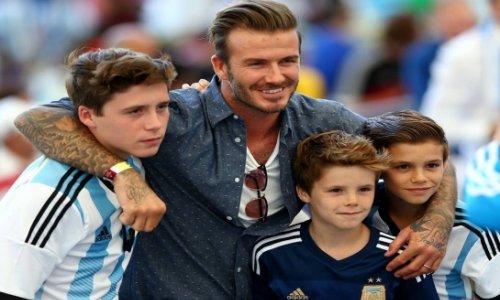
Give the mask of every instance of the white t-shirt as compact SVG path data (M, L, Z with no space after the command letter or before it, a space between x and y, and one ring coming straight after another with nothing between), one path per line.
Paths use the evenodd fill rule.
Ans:
M268 203L268 216L271 216L281 210L284 206L284 202L281 191L280 176L280 169L278 156L279 150L279 137L274 149L269 158L265 164L267 175L267 184L265 190L260 192L261 196L264 195ZM243 186L238 217L246 228L259 220L246 215L245 210L247 204L254 199L256 199L258 195L256 191L249 188L244 183ZM245 168L245 173L248 173L252 170L257 169L260 165L255 159L247 147L247 152Z

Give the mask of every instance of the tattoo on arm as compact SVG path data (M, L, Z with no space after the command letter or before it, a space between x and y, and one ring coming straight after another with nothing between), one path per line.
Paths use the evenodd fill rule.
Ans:
M62 108L40 106L23 113L16 118L15 125L42 153L51 158L58 160L94 175L102 176L107 169L118 162L122 160L111 153L100 144L85 126L81 124L73 112Z
M431 199L425 214L421 219L411 225L412 230L421 233L421 242L431 245L443 252L446 250L449 234L453 225L454 217L454 212L457 199L457 192L456 177L454 169L451 163L447 163L445 169L443 180L441 186Z

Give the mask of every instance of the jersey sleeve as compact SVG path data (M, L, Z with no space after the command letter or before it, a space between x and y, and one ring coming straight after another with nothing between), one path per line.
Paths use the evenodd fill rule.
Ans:
M70 208L61 218L57 226L53 226L57 214L47 203L54 189L44 185L28 183L13 190L0 202L0 247L1 251L0 260L1 271L0 276L0 292L20 297L32 299L37 291L52 272L57 264L61 262L69 250L81 239L83 228L82 217L76 209ZM46 243L49 231L51 239L60 239L56 242Z
M483 299L491 299L496 297L500 297L500 243L499 245L500 235L498 232L486 231L482 235L486 238L477 240L475 244L465 259L463 268L462 269L462 276L471 279L474 283L475 288L474 289L476 294Z
M419 300L424 299L429 300L433 299L436 300L440 300L438 295L433 281L431 276L419 276L419 277L412 279L405 280L401 278L401 283L396 292L395 299L415 300Z

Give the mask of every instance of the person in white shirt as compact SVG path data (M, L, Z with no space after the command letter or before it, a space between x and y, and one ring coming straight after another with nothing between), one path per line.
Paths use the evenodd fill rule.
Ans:
M443 45L432 67L431 74L431 79L420 110L424 114L432 118L442 126L446 133L449 142L453 160L457 170L457 179L460 187L462 186L465 166L471 158L476 149L489 141L494 125L500 114L500 0L489 0L490 16L471 29L460 34Z

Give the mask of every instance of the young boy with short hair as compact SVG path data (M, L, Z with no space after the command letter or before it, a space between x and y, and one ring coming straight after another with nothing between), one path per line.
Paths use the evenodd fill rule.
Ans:
M134 238L133 230L122 225L119 219L121 210L111 183L115 174L133 167L142 172L139 157L150 157L156 153L165 134L169 117L168 105L169 101L168 89L177 74L168 56L155 59L143 54L125 49L111 48L82 53L73 51L68 58L70 76L66 83L68 94L73 101L80 120L106 149L127 161L113 167L105 178L99 178L54 160L42 156L31 164L19 178L0 203L0 299L117 299L122 277L129 260ZM95 154L93 149L79 149L90 157Z
M396 235L400 230L423 216L427 207L428 201L438 188L443 178L445 164L448 158L448 145L443 129L431 119L415 111L406 110L397 112L390 112L368 120L363 133L370 139L379 151L388 151L391 157L390 168L382 173L383 185L378 186L381 190L376 200L378 207L370 218L373 226L384 232ZM481 299L500 297L500 285L492 283L500 282L500 235L495 232L481 229L466 219L463 208L463 202L459 200L456 208L454 225L450 236L446 254L440 265L426 265L430 272L434 272L433 277L440 299L473 299L474 294ZM433 228L433 223L422 223L421 225L429 228Z
M437 295L431 278L426 276L405 280L394 277L393 273L386 270L386 265L392 259L383 256L394 237L367 226L363 222L371 210L379 174L388 167L388 157L386 153L378 153L369 140L364 137L352 135L341 131L331 131L308 137L298 145L293 165L293 169L297 192L301 200L309 205L312 219L291 227L282 233L261 239L255 244L252 255L252 265L254 273L253 293L255 299L437 299Z

